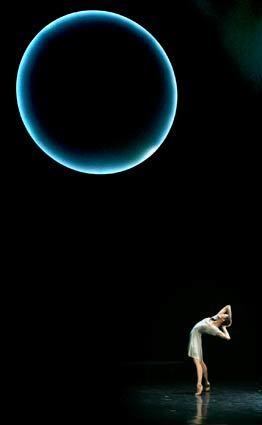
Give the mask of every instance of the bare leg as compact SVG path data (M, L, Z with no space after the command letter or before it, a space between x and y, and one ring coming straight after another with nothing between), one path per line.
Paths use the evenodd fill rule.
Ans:
M205 389L206 391L210 391L210 384L208 380L208 370L206 365L202 359L201 364L203 371L203 373L205 381Z
M194 394L198 395L202 395L201 394L203 390L202 381L203 373L203 369L201 363L201 361L195 358L193 358L193 360L195 364L197 372L197 392Z

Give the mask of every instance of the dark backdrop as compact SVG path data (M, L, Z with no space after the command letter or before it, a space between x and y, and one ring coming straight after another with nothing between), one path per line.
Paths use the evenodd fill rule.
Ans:
M34 184L45 182L51 189L54 179L63 179L61 190L65 190L71 185L79 191L87 186L92 188L107 185L132 184L137 190L137 184L140 179L160 185L166 192L192 196L218 200L223 196L224 201L230 203L249 191L253 191L256 184L256 167L250 167L250 162L255 160L254 153L257 147L257 133L259 129L259 106L261 102L261 92L242 78L240 72L221 45L217 29L196 6L196 1L151 2L141 1L106 1L102 0L84 1L59 1L53 2L39 2L35 5L28 1L16 3L15 28L15 65L12 73L13 85L15 81L16 71L22 55L29 42L42 27L55 18L74 11L86 9L101 9L110 10L128 16L147 28L160 41L171 60L177 77L179 98L177 113L173 127L166 141L156 154L140 166L120 175L98 176L83 175L60 166L44 155L29 138L17 113L14 97L15 130L14 137L10 141L13 153L12 167L17 177L34 179ZM228 11L234 6L224 4L224 9ZM252 181L252 187L246 187Z
M7 122L10 130L5 137L4 144L9 150L5 174L12 229L41 233L45 225L44 237L49 233L68 238L70 233L81 240L87 237L92 239L91 247L100 239L118 241L116 246L129 245L133 238L138 241L137 250L142 244L154 245L159 236L169 242L191 261L196 261L202 242L207 255L216 258L212 246L225 256L232 264L233 256L239 253L247 259L253 249L252 262L256 262L257 256L253 239L257 232L259 196L258 155L260 128L261 85L252 84L244 78L239 69L221 43L218 28L196 4L195 0L179 1L114 1L95 0L91 1L43 1L36 4L26 1L10 5L8 16L12 16L12 32L7 19L8 33L15 47L12 66L8 72L9 104L12 108L12 120ZM157 153L139 166L123 173L105 176L86 175L64 168L47 157L30 139L20 119L15 100L15 81L17 69L23 53L29 42L42 27L59 16L82 9L105 9L125 15L147 28L162 44L174 67L178 85L178 107L174 124L166 140ZM235 3L215 2L223 23L223 14L230 13ZM261 12L253 0L252 5L259 19ZM201 264L205 256L200 256Z
M45 224L54 226L55 233L80 234L87 232L89 239L93 231L92 243L96 244L98 231L103 239L109 231L108 240L119 240L128 245L130 238L157 239L159 234L172 242L177 241L180 253L189 255L190 261L198 256L199 244L205 244L206 256L213 252L208 248L213 245L232 259L231 248L247 258L255 245L251 240L257 232L256 224L259 200L258 153L260 129L261 89L244 78L237 65L222 46L217 28L196 5L196 1L134 1L66 1L59 0L55 2L43 1L35 4L28 1L15 3L15 15L10 12L13 24L11 38L15 46L13 65L8 75L10 94L8 104L12 105L12 122L8 122L10 131L6 137L5 144L10 150L8 155L6 179L13 226L24 229L25 220L31 219L27 228L32 231L32 221L36 220L35 226L40 233ZM44 25L61 15L79 10L92 8L109 10L125 15L143 25L161 42L174 67L178 85L178 107L174 124L166 140L157 153L139 166L123 173L105 176L86 175L64 168L47 157L30 139L19 117L15 96L15 81L17 69L22 55L29 42ZM233 4L214 2L220 13L229 12L233 8ZM257 255L254 250L253 262ZM75 231L79 223L80 231ZM257 7L258 18L261 12Z
M35 367L41 379L45 379L45 374L59 376L62 382L75 379L77 383L87 379L93 384L101 379L108 380L113 384L124 378L128 382L140 381L147 377L150 381L156 379L164 380L192 379L193 367L187 356L187 345L190 330L196 322L217 313L225 305L231 303L233 314L233 324L229 331L232 337L230 342L208 336L203 336L204 355L214 377L221 379L257 380L261 371L259 360L259 313L258 304L259 282L248 280L190 280L173 277L168 283L159 281L158 285L124 281L119 286L114 283L103 284L87 281L84 285L74 282L68 285L46 280L44 284L38 284L34 287L27 285L13 293L15 317L19 319L15 327L15 332L18 337L17 347L30 372ZM171 363L169 368L165 368L165 364ZM147 369L147 365L152 366L152 370Z
M233 310L232 342L227 342L214 338L205 338L206 354L213 374L222 377L255 379L261 367L258 361L259 321L259 282L253 278L259 262L256 237L258 233L256 223L259 199L258 158L261 94L244 79L223 49L213 26L190 1L63 1L31 3L27 1L10 4L15 50L13 65L9 73L10 90L9 103L13 112L5 142L10 151L6 174L10 208L7 251L10 259L8 275L15 283L11 288L9 323L12 327L11 338L15 347L10 356L22 390L29 386L31 396L34 389L49 387L45 396L52 394L54 403L63 396L75 394L80 399L92 387L94 405L99 393L106 404L103 388L108 391L122 380L128 382L131 375L125 365L135 361L181 361L183 370L189 379L194 371L186 355L188 334L194 323L202 318L216 313L224 304L231 303ZM177 76L179 101L174 125L166 141L155 155L139 166L125 173L108 176L83 175L62 167L45 156L29 138L19 117L15 97L15 80L18 64L28 43L39 30L50 21L66 13L89 8L110 10L125 15L143 25L160 41L170 58ZM212 281L193 281L177 277L182 268L182 275L205 276L223 275L227 277ZM173 369L171 379L176 379L178 369ZM212 272L210 258L217 263Z
M187 348L189 333L194 324L203 318L212 316L228 303L232 305L234 318L233 325L229 330L232 340L228 343L218 338L203 337L204 358L210 366L212 376L218 379L256 379L259 371L258 356L259 331L258 326L258 306L256 298L258 291L254 281L245 282L238 280L231 281L221 280L208 280L188 281L174 280L173 284L167 289L160 285L158 289L148 288L148 292L140 294L134 291L126 297L127 303L125 316L127 323L123 348L123 357L134 374L135 369L131 364L133 360L137 362L137 371L142 372L146 367L146 361L150 362L152 369L145 372L144 376L154 378L154 369L157 377L161 380L161 376L170 381L183 378L188 379L194 369L187 357ZM170 365L165 369L165 361Z

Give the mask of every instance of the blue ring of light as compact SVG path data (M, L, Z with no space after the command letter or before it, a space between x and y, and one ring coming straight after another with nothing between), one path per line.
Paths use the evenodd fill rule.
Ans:
M136 166L143 162L148 158L159 148L166 138L172 126L175 117L177 105L177 84L173 68L167 55L162 47L156 39L143 27L130 19L116 13L105 11L91 10L93 11L83 11L71 13L57 19L49 24L40 31L29 44L21 60L18 70L16 84L16 92L18 108L23 122L27 131L36 144L50 157L57 162L66 167L82 173L95 174L111 174L121 172L127 170ZM25 96L23 92L23 76L26 71L27 61L30 61L30 55L47 32L53 30L57 25L71 20L71 18L79 17L80 15L90 17L97 17L97 15L121 21L129 25L137 30L150 40L162 58L168 70L171 87L173 93L172 100L172 110L167 119L167 124L164 130L155 146L151 147L145 152L136 161L132 161L128 163L123 163L122 166L113 167L109 165L102 166L85 166L78 164L72 162L68 159L56 154L53 150L47 148L49 143L43 142L43 136L39 135L31 122L26 112L25 101Z

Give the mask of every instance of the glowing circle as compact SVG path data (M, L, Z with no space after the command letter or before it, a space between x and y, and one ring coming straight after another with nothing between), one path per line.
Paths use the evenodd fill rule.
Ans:
M164 50L155 38L145 29L130 19L114 13L103 11L81 11L64 16L52 22L40 31L27 47L19 66L16 85L18 107L23 122L28 132L36 144L50 157L64 166L80 172L95 174L107 174L120 172L131 168L141 163L153 154L167 137L175 117L177 102L177 88L175 76L172 66Z

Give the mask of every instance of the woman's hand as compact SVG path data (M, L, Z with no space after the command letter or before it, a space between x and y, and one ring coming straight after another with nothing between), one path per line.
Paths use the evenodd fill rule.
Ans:
M226 326L222 326L222 329L225 339L230 340L231 338L226 328Z

